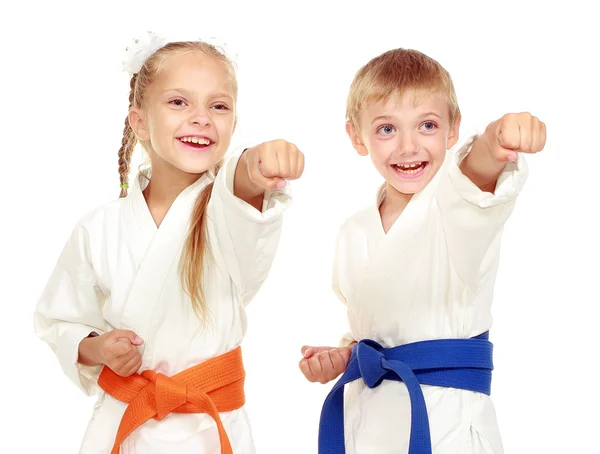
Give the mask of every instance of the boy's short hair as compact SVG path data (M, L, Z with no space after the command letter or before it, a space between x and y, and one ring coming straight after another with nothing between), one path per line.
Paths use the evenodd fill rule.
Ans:
M453 83L449 74L437 61L416 50L400 48L388 51L372 59L358 71L352 83L347 101L346 119L358 133L359 129L358 118L361 111L367 103L385 101L395 95L401 95L409 90L423 91L428 94L438 92L445 98L450 110L451 125L460 117L460 112Z

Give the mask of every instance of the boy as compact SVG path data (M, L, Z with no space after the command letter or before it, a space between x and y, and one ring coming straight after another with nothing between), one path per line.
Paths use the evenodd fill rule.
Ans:
M374 204L350 217L340 229L333 271L333 290L347 307L350 330L340 348L304 347L300 368L309 381L326 383L346 371L327 399L322 413L318 452L358 454L424 453L451 454L503 452L492 401L489 397L493 352L486 335L492 324L491 305L503 229L527 177L527 168L521 154L541 151L545 145L546 126L528 113L508 114L490 124L482 135L472 136L457 145L461 116L450 75L438 62L414 50L396 49L378 56L358 71L348 97L346 130L358 154L369 157L385 181ZM456 152L446 152L456 145Z

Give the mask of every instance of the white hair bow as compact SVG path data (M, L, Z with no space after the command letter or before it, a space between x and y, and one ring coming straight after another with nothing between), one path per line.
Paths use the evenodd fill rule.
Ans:
M207 39L195 38L190 40L182 39L169 39L158 36L155 32L148 31L137 38L133 39L126 49L126 54L123 63L123 69L128 73L130 77L139 72L148 58L158 50L170 42L185 41L197 41L204 42L213 46L226 57L235 65L237 57L237 54L231 52L228 48L227 43L218 41L214 36Z

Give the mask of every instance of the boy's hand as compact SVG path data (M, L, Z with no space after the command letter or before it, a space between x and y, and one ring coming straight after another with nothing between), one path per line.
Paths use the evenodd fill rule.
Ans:
M528 113L509 113L488 125L484 134L491 154L494 160L498 162L517 162L517 152L530 153L536 153L540 151L544 148L546 140L546 125L536 117Z
M517 162L519 152L528 153L535 153L540 151L544 148L546 140L546 125L535 117L528 113L520 113L518 114L507 114L498 120L490 123L483 134L476 138L470 151L460 164L461 171L466 176L478 187L483 191L493 193L495 189L498 178L505 168L508 162Z
M352 346L338 348L328 347L312 347L304 346L302 349L303 358L299 364L300 369L306 378L311 382L318 382L324 384L336 378L345 371L351 356Z

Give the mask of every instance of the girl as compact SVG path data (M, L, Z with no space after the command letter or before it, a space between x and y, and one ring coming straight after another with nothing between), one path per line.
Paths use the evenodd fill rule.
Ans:
M131 48L126 66L131 72L130 106L119 156L121 198L89 213L75 226L35 311L35 333L53 349L66 375L87 395L101 392L80 449L81 454L120 453L254 453L249 421L244 410L244 371L239 347L246 331L245 309L267 277L279 241L283 214L292 199L284 179L297 179L303 172L304 156L295 146L279 139L234 154L220 167L236 125L237 82L232 63L216 46L200 41L166 43L151 34ZM140 171L128 194L129 165L134 145L139 141L150 158L150 169Z

